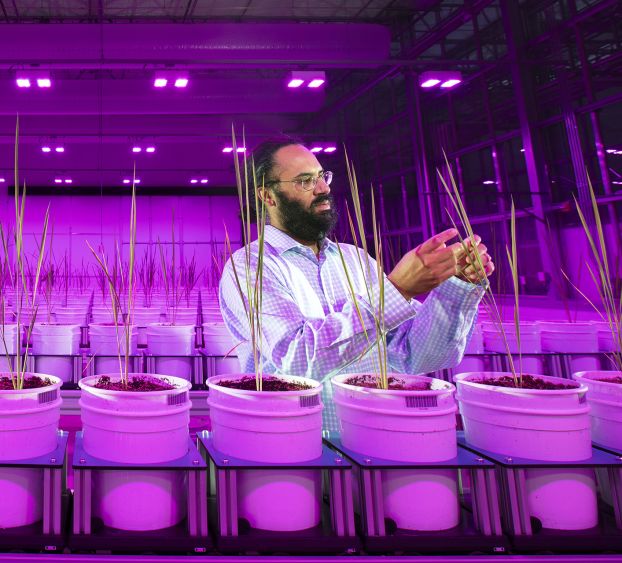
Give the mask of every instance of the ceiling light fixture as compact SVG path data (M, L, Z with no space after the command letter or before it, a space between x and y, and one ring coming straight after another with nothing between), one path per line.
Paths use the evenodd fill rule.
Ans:
M458 71L426 71L420 74L418 79L420 87L425 88L432 88L440 84L440 88L451 88L462 82L462 74Z
M326 73L323 71L292 71L288 73L286 82L288 88L299 88L305 84L310 88L317 89L324 85L326 81Z

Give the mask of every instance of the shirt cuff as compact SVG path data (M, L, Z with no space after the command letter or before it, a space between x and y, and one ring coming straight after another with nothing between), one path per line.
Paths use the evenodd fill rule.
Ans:
M485 293L485 288L481 285L469 283L452 276L433 290L434 296L442 300L450 301L458 306L467 307L471 306L476 307L482 299Z

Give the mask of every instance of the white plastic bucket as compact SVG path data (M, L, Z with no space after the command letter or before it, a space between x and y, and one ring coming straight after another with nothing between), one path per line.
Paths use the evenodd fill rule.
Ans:
M105 460L124 463L145 464L171 461L184 456L188 450L190 401L189 396L190 385L187 381L171 377L165 378L176 387L171 390L140 392L106 390L94 387L100 376L91 376L78 381L82 391L80 401L84 449L90 455ZM176 525L186 516L185 472L172 470L112 470L94 472L93 492L94 515L99 516L107 526L124 530L143 531L167 528ZM130 374L130 376L146 377L139 374ZM119 375L112 375L111 379L118 379Z
M470 339L465 349L465 355L461 362L451 371L454 373L458 373L470 371L484 371L486 364L484 356L484 341L482 325L478 323L474 328Z
M219 323L203 323L203 334L204 350L205 354L213 356L237 356L236 343L223 322Z
M590 414L592 431L592 439L599 444L622 453L622 384L605 382L606 378L622 377L622 371L585 371L575 373L573 377L587 387L587 401L591 408Z
M580 461L591 457L591 443L589 409L585 397L587 386L579 385L574 389L542 390L511 388L480 384L476 381L512 374L505 373L482 372L457 374L456 378L457 394L464 425L466 439L472 446L507 456L546 461ZM539 518L544 528L575 530L593 528L598 522L595 479L593 469L572 469L559 470L532 469L526 471L526 482L530 515ZM572 382L567 379L536 375L536 377L566 385Z
M133 317L132 321L135 326L137 326L138 333L137 338L137 345L143 347L147 346L147 329L148 325L160 322L161 313L159 308L136 307L133 311Z
M54 376L28 373L25 376L38 375L43 378L48 377L54 384L36 389L8 390L0 390L0 461L8 461L23 460L44 455L55 450L58 438L57 432L62 400L59 391L62 381ZM0 505L0 528L11 528L33 524L42 518L43 482L43 470L31 468L1 467L0 472L0 490L2 494ZM2 372L1 376L10 376Z
M542 350L557 353L573 354L571 358L571 371L599 370L600 366L598 334L597 327L591 322L577 322L573 323L561 322L538 322L540 329Z
M608 321L593 321L592 323L596 328L598 336L599 352L611 353L618 350L617 338L615 334L615 325L613 333Z
M32 354L35 359L37 372L54 374L64 382L72 381L73 373L73 356L80 353L80 346L81 330L79 325L37 324L33 327L32 340Z
M18 340L18 330L16 324L0 324L0 352L2 356L9 355L13 355L17 353Z
M543 369L543 362L541 357L527 357L524 355L542 354L541 343L539 328L536 323L520 323L520 330L522 362L522 371L525 373L541 373ZM485 350L491 352L503 354L508 354L501 331L501 327L497 323L487 322L482 325ZM505 334L510 352L513 356L516 370L519 370L519 352L518 341L516 335L516 329L514 323L503 323L503 330Z
M125 356L126 344L125 326L121 325L117 326L107 323L91 323L89 326L89 332L90 352L94 356L93 363L93 369L95 374L115 373L119 371L119 362L118 358L119 354ZM137 327L132 325L130 335L130 348L129 353L132 357L137 354Z
M83 326L87 326L87 311L86 307L60 307L54 309L54 318L57 324L62 324Z
M311 461L322 455L322 417L321 384L316 381L299 377L279 375L280 380L306 383L312 387L306 390L279 392L239 390L220 386L219 381L240 379L249 373L210 377L207 382L209 389L208 402L210 409L214 447L226 455L257 462L288 463ZM315 470L274 471L266 470L258 471L238 471L238 515L246 519L253 528L274 531L292 531L310 528L319 524L321 500L321 475Z
M147 349L149 353L155 357L155 369L157 373L176 376L190 381L192 377L195 331L195 325L172 325L164 323L156 323L148 326L146 331Z
M450 460L457 455L455 386L447 382L418 375L394 375L408 383L419 382L432 383L432 389L420 391L412 390L386 390L349 385L344 382L356 374L342 374L332 378L333 396L341 432L341 440L344 446L361 454L382 459L411 462L430 462ZM393 520L398 528L425 531L451 529L459 524L459 510L456 469L436 469L432 470L397 470L383 471L383 500L386 516Z
M217 304L216 306L208 306L210 307L203 306L202 311L202 319L204 323L223 323L223 317L220 308Z
M91 310L91 322L95 324L110 324L114 323L114 316L111 306L93 306ZM122 322L122 316L119 312L117 320L121 325Z
M197 325L197 320L198 312L197 307L183 308L185 307L177 307L174 311L173 308L169 308L166 314L166 318L167 322L177 325L192 325L193 327Z

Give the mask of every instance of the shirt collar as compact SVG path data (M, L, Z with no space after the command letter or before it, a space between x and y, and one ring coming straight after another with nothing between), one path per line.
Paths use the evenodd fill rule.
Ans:
M309 248L294 239L286 233L271 225L266 225L265 227L264 236L265 242L269 244L280 254L282 254L289 250L297 248ZM337 249L336 243L326 237L322 243L321 251L325 251L329 250L333 251Z

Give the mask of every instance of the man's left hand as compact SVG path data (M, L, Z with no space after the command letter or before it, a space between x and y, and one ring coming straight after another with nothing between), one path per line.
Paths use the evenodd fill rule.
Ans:
M475 246L470 238L464 240L464 246L462 243L457 250L457 264L458 272L456 275L460 278L471 283L479 284L494 272L495 267L491 257L487 252L487 248L481 241L481 237L475 234Z

